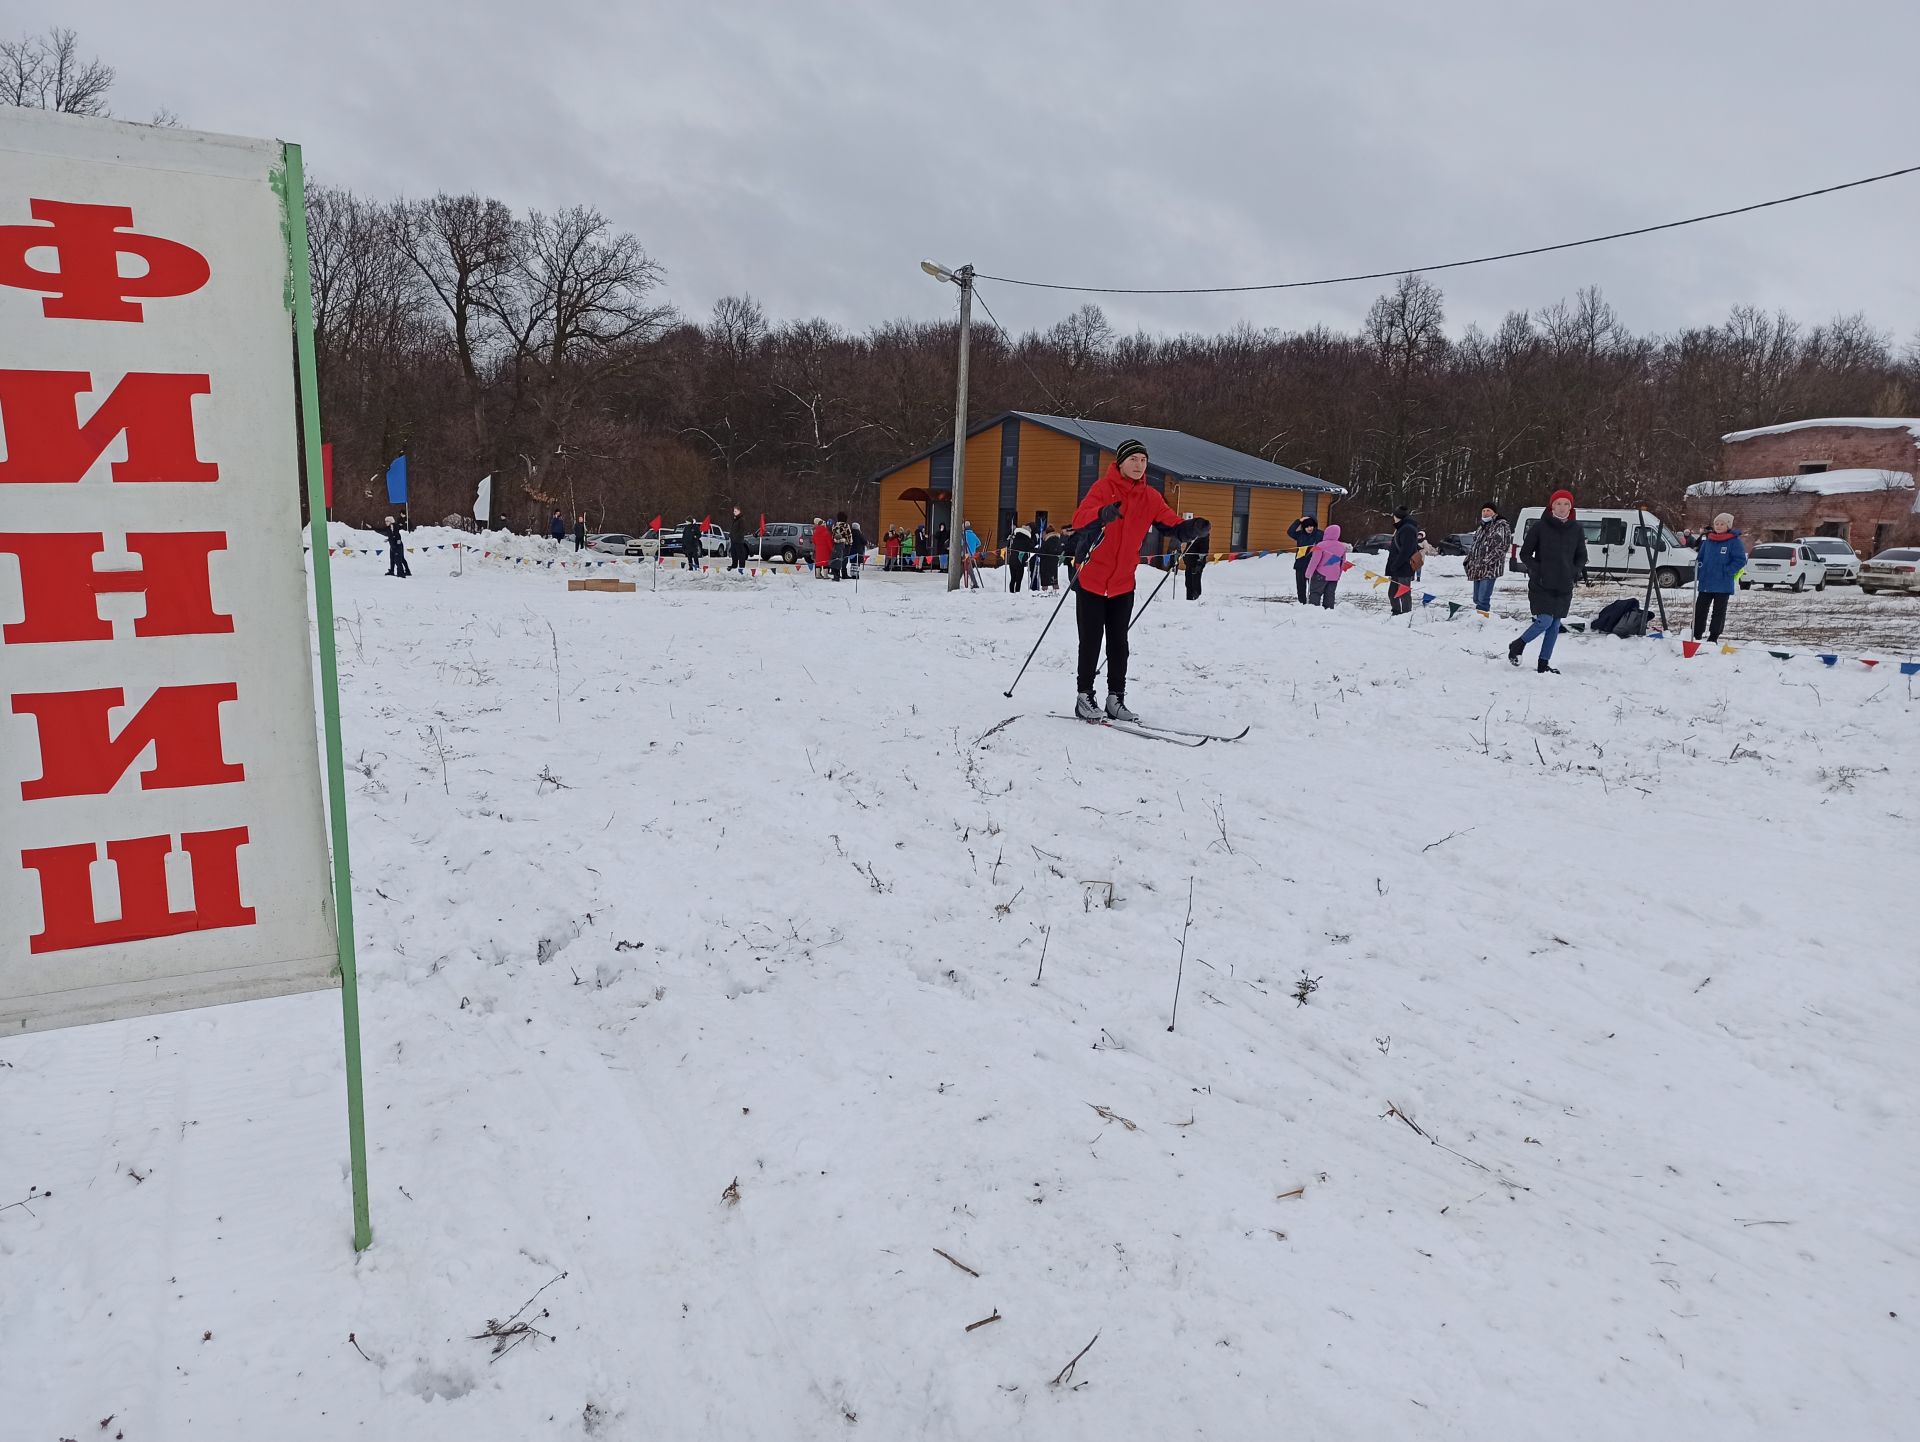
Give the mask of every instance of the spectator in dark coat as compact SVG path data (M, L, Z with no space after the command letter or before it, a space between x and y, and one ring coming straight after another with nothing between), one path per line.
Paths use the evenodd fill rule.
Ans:
M393 517L386 518L385 533L389 548L390 563L388 576L410 577L411 571L405 554L404 533Z
M1530 527L1519 556L1528 574L1528 596L1533 622L1526 632L1509 645L1509 660L1517 667L1527 644L1537 637L1542 639L1537 672L1559 674L1549 663L1561 624L1569 612L1575 585L1585 578L1587 561L1584 531L1575 516L1573 493L1563 489L1551 494L1548 513Z
M550 537L557 546L564 541L567 529L561 512L555 508L550 519L549 530Z
M1420 531L1417 523L1407 507L1400 507L1393 512L1395 528L1385 563L1391 614L1398 615L1410 612L1413 606L1412 585L1420 563L1414 559L1420 553Z
M1059 568L1063 545L1063 537L1060 531L1049 529L1040 542L1035 585L1037 589L1055 590L1059 588Z
M585 549L587 539L586 518L585 513L580 513L577 517L574 531L575 551L579 552Z
M1006 552L1009 577L1009 591L1016 592L1021 590L1033 546L1031 534L1023 524L1014 528L1009 535L1006 546ZM1037 573L1033 589L1039 589Z
M1302 605L1308 600L1308 568L1311 558L1310 551L1322 538L1322 531L1315 517L1309 513L1290 525L1287 531L1287 536L1297 550L1294 565L1297 599Z
M1489 612L1495 581L1505 571L1511 540L1511 525L1500 514L1492 501L1483 502L1480 524L1464 559L1464 572L1473 584L1473 603L1476 611Z
M732 508L729 530L730 571L745 571L750 548L747 536L747 522L741 508L736 506Z
M685 569L699 570L702 556L701 535L701 525L690 518L682 526L680 536L680 546L685 562Z

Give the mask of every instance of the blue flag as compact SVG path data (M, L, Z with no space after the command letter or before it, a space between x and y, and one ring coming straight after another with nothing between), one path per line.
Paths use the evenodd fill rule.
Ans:
M386 478L389 504L398 505L406 505L408 497L406 456L402 454L390 463L386 473Z
M1903 662L1900 666L1900 673L1904 676L1912 676L1920 672L1920 662Z

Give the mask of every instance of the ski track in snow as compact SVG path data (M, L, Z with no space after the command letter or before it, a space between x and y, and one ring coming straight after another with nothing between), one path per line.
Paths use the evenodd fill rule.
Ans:
M9 1439L724 1438L1905 1438L1920 1400L1916 1006L1906 909L1920 889L1919 707L1898 675L1568 636L1550 678L1505 665L1512 622L1294 607L1285 559L1209 567L1201 605L1164 591L1135 630L1132 702L1150 721L1254 724L1245 741L1188 750L1045 719L1071 696L1071 616L1062 616L1012 702L1001 696L1055 599L868 573L861 585L661 572L657 595L566 594L561 573L424 552L403 584L366 556L335 561L362 987L375 1247L351 1253L337 995L321 993L0 1041L0 1202L53 1193L0 1213L0 1387ZM496 1358L479 1333L551 1281L525 1316L543 1331ZM1177 1031L1167 1031L1189 875L1197 878ZM1048 1382L1098 1333L1065 1387Z

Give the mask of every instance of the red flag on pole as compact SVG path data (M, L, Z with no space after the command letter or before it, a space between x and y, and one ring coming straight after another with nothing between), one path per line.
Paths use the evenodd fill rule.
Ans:
M1692 640L1686 640L1681 643L1684 658L1690 659L1694 657L1701 648L1702 643Z
M710 532L712 527L711 515L707 515L701 522L701 530L703 534Z
M759 520L759 535L764 537L766 524L765 515L761 512Z
M324 506L330 512L333 506L333 450L332 443L323 443L321 447L323 476Z
M663 520L662 516L657 514L652 520L650 524L650 529L657 531L661 529Z

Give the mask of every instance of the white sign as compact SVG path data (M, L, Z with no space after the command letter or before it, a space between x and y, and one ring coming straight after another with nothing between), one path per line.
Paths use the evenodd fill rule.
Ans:
M280 145L0 107L0 1034L319 988L332 983L336 952L321 800L299 506L290 278Z

